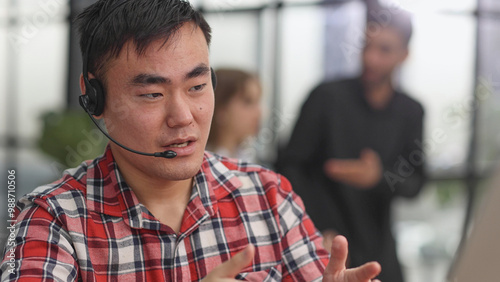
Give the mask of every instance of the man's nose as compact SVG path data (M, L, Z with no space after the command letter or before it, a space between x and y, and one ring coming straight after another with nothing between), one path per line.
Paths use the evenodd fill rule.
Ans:
M184 127L190 125L193 121L193 116L191 110L190 104L187 97L185 97L185 94L177 93L172 96L167 103L166 107L167 115L167 125L172 128L179 127Z

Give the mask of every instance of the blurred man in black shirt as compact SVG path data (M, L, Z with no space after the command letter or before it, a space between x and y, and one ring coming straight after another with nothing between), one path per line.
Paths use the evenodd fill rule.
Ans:
M289 178L298 194L303 198L308 212L318 229L327 237L336 234L343 234L349 239L350 266L355 267L373 259L382 264L381 280L387 282L398 282L403 280L397 257L395 244L391 230L391 201L396 196L413 197L417 195L424 183L423 154L420 146L422 139L423 108L419 103L393 87L392 78L393 72L408 57L408 44L412 33L411 18L401 10L391 14L382 21L369 18L365 45L362 51L363 71L361 77L324 83L314 89L304 104L291 138L278 163L282 173Z

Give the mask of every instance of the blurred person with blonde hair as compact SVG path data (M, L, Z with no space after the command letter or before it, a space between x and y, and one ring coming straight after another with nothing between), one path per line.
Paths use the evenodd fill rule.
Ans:
M261 108L260 104L262 93L260 82L256 76L248 72L242 70L229 68L216 69L217 83L217 87L215 91L215 106L213 119L207 146L207 149L224 156L241 159L252 162L256 162L255 149L250 146L251 137L257 136L261 118Z

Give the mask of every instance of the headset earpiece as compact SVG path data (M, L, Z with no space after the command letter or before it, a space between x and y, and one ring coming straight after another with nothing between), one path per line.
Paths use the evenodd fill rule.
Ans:
M99 116L103 113L104 109L105 101L105 93L103 88L102 85L99 80L95 79L91 79L89 82L93 89L95 94L94 99L95 102L94 111L93 115L98 116Z
M80 96L80 105L88 112L92 115L98 116L102 114L104 109L105 99L105 94L103 90L102 84L96 79L90 79L84 78L86 90L85 88L86 94Z
M215 91L217 83L217 78L214 70L212 69L214 68L210 68L211 72L211 77L213 89Z

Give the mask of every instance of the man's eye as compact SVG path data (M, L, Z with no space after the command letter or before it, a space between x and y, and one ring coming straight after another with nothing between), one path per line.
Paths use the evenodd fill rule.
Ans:
M157 98L162 96L162 94L160 93L151 93L149 94L142 94L141 97L151 98L152 99Z
M198 85L191 88L190 91L199 91L203 90L206 85L206 83L204 84Z

